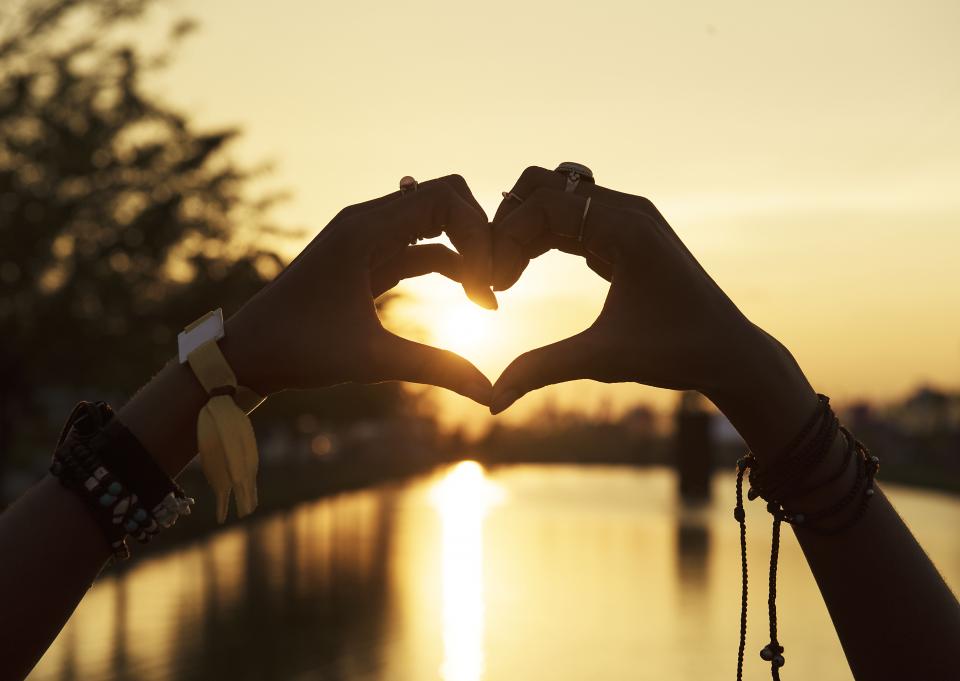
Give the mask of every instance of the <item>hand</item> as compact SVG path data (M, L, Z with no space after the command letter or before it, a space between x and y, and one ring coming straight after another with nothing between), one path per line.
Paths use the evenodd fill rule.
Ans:
M699 264L649 200L581 181L575 192L565 192L566 176L534 166L524 171L512 191L518 198L504 198L494 219L494 286L498 291L509 287L518 279L529 260L552 248L583 256L593 271L612 283L601 314L588 329L562 341L522 354L507 367L494 386L491 412L501 412L526 393L550 384L586 378L610 383L632 381L665 388L698 390L710 396L747 384L763 371L761 359L777 355L776 342L752 324L739 310ZM591 204L583 220L588 196Z
M474 365L453 353L404 339L382 328L373 299L405 278L436 272L463 283L471 297L488 307L496 307L496 299L488 286L491 265L489 224L486 216L461 177L450 176L422 183L404 195L398 192L342 210L283 272L227 321L226 337L221 343L241 382L264 395L285 389L321 387L349 381L368 383L395 380L428 383L449 389L488 405L491 383ZM463 256L439 244L413 246L417 239L437 236L445 231Z

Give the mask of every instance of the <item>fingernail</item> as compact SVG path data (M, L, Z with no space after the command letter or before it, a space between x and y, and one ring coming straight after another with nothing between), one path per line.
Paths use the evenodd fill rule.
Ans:
M509 407L522 396L520 392L514 389L509 389L495 396L490 406L491 413L495 415L505 410Z
M468 291L468 296L473 302L486 309L491 310L498 310L498 302L496 297L492 291L489 288L483 287Z
M489 406L492 392L492 386L488 383L480 381L476 381L469 384L465 389L466 396L485 406Z

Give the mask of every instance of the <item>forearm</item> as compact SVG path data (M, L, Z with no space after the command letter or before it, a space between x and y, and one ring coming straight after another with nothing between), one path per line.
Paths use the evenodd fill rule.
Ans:
M3 605L3 615L0 619L0 639L5 653L0 656L0 678L20 678L26 675L56 636L107 561L111 552L102 532L77 494L61 485L57 479L49 474L0 517L0 601ZM196 418L204 400L202 389L186 367L171 362L118 412L118 417L155 458L168 475L174 476L190 461L196 450Z
M48 475L0 516L0 601L3 605L0 621L0 639L3 643L3 653L0 657L0 679L24 678L58 633L105 563L111 552L102 532L79 497L61 485L57 479Z
M857 679L899 678L950 679L956 675L956 646L960 638L960 607L939 573L881 490L878 490L863 518L848 531L834 536L819 535L797 528L796 534L826 603L852 671Z
M129 429L169 476L174 478L196 455L196 429L198 413L207 399L204 391L187 366L171 361L119 411L117 417Z
M823 596L856 679L897 678L944 679L955 673L954 649L960 637L960 610L956 598L880 489L855 525L837 535L823 535L795 526L795 532ZM765 365L764 371L748 374L759 377L743 389L711 396L744 437L761 466L775 465L778 456L800 430L815 408L817 397L789 353L777 347L775 364ZM844 495L853 483L856 468L850 465L841 478L796 502L796 511L810 512L822 508ZM845 438L838 434L823 462L811 473L810 480L826 479L845 454Z

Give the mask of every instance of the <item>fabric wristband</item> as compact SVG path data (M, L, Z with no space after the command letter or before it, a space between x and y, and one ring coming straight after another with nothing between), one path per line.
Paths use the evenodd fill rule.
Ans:
M221 330L210 339L203 342L186 354L186 361L208 395L208 400L199 413L197 427L197 438L201 467L217 498L217 517L219 522L224 522L228 512L231 492L235 494L238 516L243 517L251 513L257 506L256 478L258 467L258 451L254 432L248 416L235 399L239 388L236 377L215 339L222 336L222 321ZM186 329L186 334L211 315L206 315Z

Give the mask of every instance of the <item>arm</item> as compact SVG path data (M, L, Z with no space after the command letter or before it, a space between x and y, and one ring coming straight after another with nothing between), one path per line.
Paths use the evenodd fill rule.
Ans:
M48 474L0 516L0 555L5 556L0 565L0 602L4 603L0 631L4 653L0 658L0 679L24 678L59 632L110 556L110 549L99 526L94 522L82 500ZM196 418L206 396L187 368L171 362L121 410L118 416L171 475L180 470L190 459L195 451ZM149 416L164 413L162 420Z
M492 412L500 412L528 392L552 383L582 378L611 382L633 381L666 388L700 390L718 406L736 427L762 465L776 465L776 457L791 442L816 407L816 395L792 356L777 341L748 321L710 277L648 200L581 181L574 192L566 192L564 176L541 168L527 168L501 206L494 221L495 288L512 286L530 259L553 247L585 257L589 267L612 283L601 314L591 327L573 337L521 355L505 370L494 386ZM947 678L956 668L954 649L960 637L960 605L882 492L873 499L864 517L849 530L837 536L820 536L798 528L795 532L824 597L855 678ZM843 496L855 471L851 466L845 478L798 501L799 510L816 509ZM839 436L821 466L833 471L844 446Z
M846 532L826 536L793 525L794 531L823 597L855 679L907 678L950 679L956 674L955 648L960 638L960 607L954 595L879 486L864 516ZM757 388L752 394L714 394L712 398L749 442L770 429L789 435L798 431L803 420L812 412L815 396L798 368L793 369L794 378ZM823 508L842 496L851 486L855 470L851 465L843 478L797 502L798 512ZM812 479L825 479L843 453L845 444L839 435ZM782 411L778 416L764 417L758 401L797 403L796 411ZM780 449L776 447L762 449L752 448L762 462ZM784 349L779 362L788 367L797 367ZM801 411L801 399L809 404Z
M397 337L383 329L376 314L373 299L405 278L437 271L459 282L462 273L469 295L487 306L496 305L491 291L477 282L489 280L489 234L487 220L460 177L422 183L418 191L405 196L392 195L343 210L278 278L259 293L226 323L226 336L219 344L240 382L265 395L287 388L324 386L347 381L407 380L446 387L488 405L491 384L472 364L454 354ZM80 498L49 475L0 516L0 599L1 679L24 677L54 639L110 556L109 546ZM171 477L177 475L195 456L197 416L207 397L189 368L172 361L121 409L117 416ZM407 246L419 236L439 234L444 228L464 256L438 245Z

